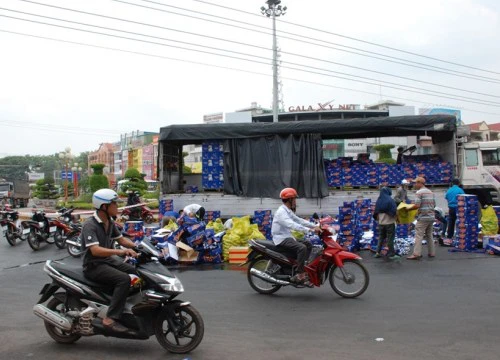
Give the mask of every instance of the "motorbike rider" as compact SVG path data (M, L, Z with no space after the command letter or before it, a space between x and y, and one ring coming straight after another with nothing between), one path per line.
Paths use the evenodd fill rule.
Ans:
M93 216L87 219L83 225L81 237L86 250L83 261L83 270L86 277L91 280L108 285L114 285L113 295L106 316L103 320L103 327L114 332L127 332L128 328L118 322L122 314L130 286L130 278L128 274L136 274L135 267L123 261L119 256L127 256L136 257L137 253L132 248L136 247L132 241L124 237L116 227L112 218L117 215L119 198L117 193L110 189L100 189L93 194L92 203L96 211ZM113 245L115 240L126 249L115 249Z
M127 190L128 195L127 202L126 206L130 206L138 204L142 203L141 202L139 195L140 193L137 191ZM130 218L132 219L136 219L140 220L141 218L141 211L140 207L133 207L131 208L130 209Z
M312 248L312 244L306 240L295 239L292 235L291 230L306 232L313 230L316 232L321 232L320 228L315 224L305 220L295 215L297 194L296 190L292 188L285 188L279 193L283 203L276 212L273 219L271 232L274 244L281 250L292 251L296 253L297 267L297 273L290 279L295 282L302 283L307 281L307 274L304 270L304 264L310 253Z

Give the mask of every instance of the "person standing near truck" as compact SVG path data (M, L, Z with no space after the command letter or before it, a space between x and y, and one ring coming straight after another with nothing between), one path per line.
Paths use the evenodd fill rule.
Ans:
M398 207L401 202L407 202L408 200L407 192L409 183L409 181L405 179L403 179L400 186L396 189L396 195L394 196L394 200L396 203L396 207L397 205Z
M452 186L448 190L445 195L445 199L447 200L448 204L448 211L449 211L447 231L447 238L452 239L454 235L455 225L456 220L457 216L457 195L465 194L464 190L460 187L460 183L459 179L454 178L452 182Z
M415 202L412 206L407 208L407 210L411 210L418 209L417 216L417 222L415 226L415 244L413 254L406 259L411 260L418 260L422 258L422 242L424 238L427 240L428 248L428 257L432 258L435 257L435 249L433 237L433 225L435 218L435 197L431 190L425 187L425 178L421 177L418 177L414 180L417 191L415 197Z

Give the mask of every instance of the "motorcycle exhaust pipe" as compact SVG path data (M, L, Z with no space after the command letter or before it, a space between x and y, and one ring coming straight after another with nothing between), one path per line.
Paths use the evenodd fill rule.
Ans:
M278 285L290 285L290 282L282 280L277 279L261 271L251 267L250 272L251 274L267 282Z
M69 240L66 240L66 244L68 244L80 247L81 245L80 243L72 240L67 239Z
M71 323L68 319L53 311L41 304L36 304L33 309L34 314L53 325L62 330L69 331L72 329Z

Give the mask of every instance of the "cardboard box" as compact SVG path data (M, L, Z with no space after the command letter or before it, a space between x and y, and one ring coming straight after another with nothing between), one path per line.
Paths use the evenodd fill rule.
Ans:
M229 263L233 263L238 264L243 263L245 262L248 255L249 249L248 247L244 246L231 246L229 250Z
M193 249L193 248L186 244L180 241L176 242L176 246L179 250L178 259L179 262L191 262L189 263L197 262L199 253Z

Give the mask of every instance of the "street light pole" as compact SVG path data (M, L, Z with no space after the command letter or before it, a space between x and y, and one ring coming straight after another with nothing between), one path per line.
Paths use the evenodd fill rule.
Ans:
M280 16L285 15L287 8L286 6L282 7L280 6L281 0L267 0L268 8L266 9L263 5L260 12L268 17L272 17L273 52L273 122L278 122L278 110L279 106L278 85L278 75L277 52L276 23L276 17Z
M71 148L67 147L64 152L59 153L59 158L64 161L65 171L65 203L67 202L68 196L68 162L74 157L71 153Z

